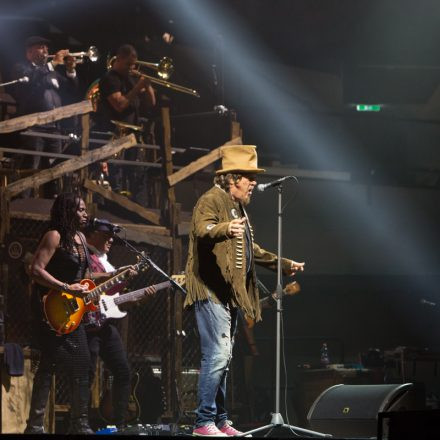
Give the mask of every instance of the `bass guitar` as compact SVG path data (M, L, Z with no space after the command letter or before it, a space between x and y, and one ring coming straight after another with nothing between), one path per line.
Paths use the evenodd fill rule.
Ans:
M123 294L117 293L113 295L102 295L99 300L97 306L101 314L100 319L102 324L109 319L119 319L126 316L128 312L119 310L119 306L127 302L133 302L137 301L146 295L145 287L140 289ZM172 285L170 281L166 281L151 286L155 288L156 292L171 287ZM173 274L172 279L181 285L179 282L181 275L174 276Z
M46 319L51 328L58 334L61 335L70 333L78 327L84 314L89 311L96 311L98 302L101 296L118 284L128 279L131 268L137 271L148 268L148 263L143 260L133 266L131 266L98 286L90 279L84 279L79 283L86 286L88 291L85 295L75 295L70 293L57 290L50 290L43 298L43 306Z

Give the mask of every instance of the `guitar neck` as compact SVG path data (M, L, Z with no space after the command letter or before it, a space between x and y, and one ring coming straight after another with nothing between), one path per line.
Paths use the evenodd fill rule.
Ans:
M87 301L98 302L100 295L104 293L111 288L120 283L126 280L129 276L129 272L131 268L128 268L123 271L91 290L85 297L86 303ZM141 262L133 266L134 271L138 271L145 263Z
M138 290L127 293L115 298L114 301L117 306L126 302L133 302L144 296L145 296L145 289L147 288L143 288ZM151 286L155 288L156 292L162 290L171 286L171 282L167 281Z

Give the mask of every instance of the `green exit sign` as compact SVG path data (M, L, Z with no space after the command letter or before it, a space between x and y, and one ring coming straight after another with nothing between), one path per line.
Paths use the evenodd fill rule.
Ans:
M377 104L373 105L374 104L360 104L356 105L356 111L369 112L377 112L381 110L381 105Z

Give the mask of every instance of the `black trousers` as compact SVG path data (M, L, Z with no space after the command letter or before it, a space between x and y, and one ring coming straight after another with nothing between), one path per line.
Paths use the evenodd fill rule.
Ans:
M71 419L71 425L72 433L79 432L73 428L80 419L87 421L87 411L89 396L88 370L90 363L90 357L85 330L82 324L70 334L58 336L43 322L35 319L33 323L33 332L34 342L33 346L41 351L39 364L35 374L31 400L31 405L26 429L26 433L43 433L43 422L45 409L49 394L52 376L55 372L64 374L68 376L70 387Z
M121 424L124 422L131 390L131 384L130 369L126 354L119 332L113 324L107 322L103 327L97 330L87 330L87 336L91 359L89 380L92 385L96 369L97 362L99 357L103 360L104 364L110 371L113 377L112 388L112 395L114 418L114 423Z
M61 372L68 375L72 379L77 379L83 381L90 364L90 357L85 330L82 324L73 332L62 336L57 336L44 321L33 324L33 331L37 344L33 345L41 350L41 355L38 369L36 374L52 374L56 372Z

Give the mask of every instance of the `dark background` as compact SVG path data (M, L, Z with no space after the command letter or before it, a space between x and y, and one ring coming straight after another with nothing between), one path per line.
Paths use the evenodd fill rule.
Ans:
M297 277L303 289L299 295L285 300L284 322L288 368L293 370L298 362L317 362L322 342L329 341L331 362L357 361L368 348L390 349L402 345L435 350L439 348L439 306L422 305L422 298L440 304L439 225L440 120L439 75L440 64L439 37L440 2L433 0L338 0L202 0L125 0L74 0L0 2L0 70L3 80L10 79L10 66L23 55L23 42L28 35L41 34L54 41L50 52L67 47L72 51L84 50L93 43L103 55L96 65L88 63L78 69L86 86L102 74L107 57L123 42L136 45L141 60L156 61L165 54L174 58L176 71L171 81L200 90L201 99L167 91L173 116L211 111L218 103L235 110L243 129L243 143L257 145L262 165L285 173L301 175L299 185L285 185L285 202L293 195L284 213L283 254L307 263L305 273ZM228 138L225 121L217 117L195 117L174 122L173 146L215 148ZM268 249L276 250L276 190L255 195L250 210L258 242ZM272 309L255 331L261 350L261 371L268 372L272 364L275 314ZM177 199L189 213L200 193L211 184L205 173L177 186ZM379 113L360 113L355 111L355 104L382 104ZM261 271L260 276L269 289L274 288L275 275ZM165 30L176 36L172 45L163 44L160 37ZM346 171L348 180L324 172ZM188 163L194 156L174 157L182 163Z

